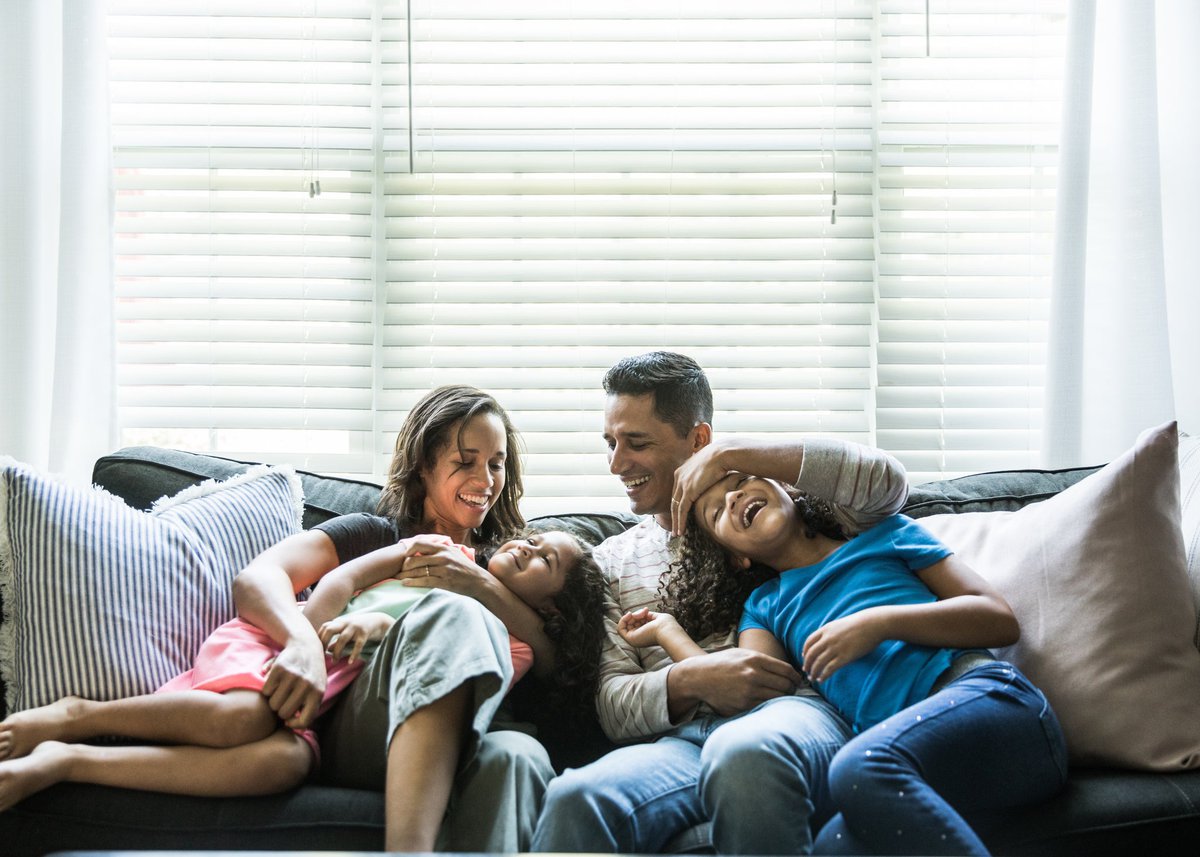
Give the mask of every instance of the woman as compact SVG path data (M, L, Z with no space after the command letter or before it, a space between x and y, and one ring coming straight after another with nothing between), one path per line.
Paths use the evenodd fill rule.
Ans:
M553 774L547 754L536 740L518 731L486 731L505 689L505 668L511 669L506 631L533 648L535 672L545 675L555 660L543 617L456 548L439 539L416 540L416 551L404 560L397 577L446 591L430 593L420 609L392 625L369 664L336 704L322 727L323 777L338 784L386 790L388 850L429 850L439 831L430 829L431 808L452 797L437 847L459 851L521 851L527 848L544 788ZM325 648L313 627L295 608L295 596L343 563L420 534L437 535L472 549L492 548L524 526L518 506L522 488L517 434L502 407L489 395L469 386L446 386L430 392L412 409L399 434L378 514L341 516L290 538L260 555L236 578L234 590L240 617L260 628L282 648L262 688L272 708L288 726L304 728L313 722L326 686ZM444 721L459 718L471 724L457 774L452 766L437 787L412 800L395 799L416 776L424 776L454 749L445 746Z

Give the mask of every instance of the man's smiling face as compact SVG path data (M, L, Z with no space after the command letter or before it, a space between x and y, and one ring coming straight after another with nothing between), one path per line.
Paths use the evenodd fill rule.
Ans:
M697 450L696 428L681 437L672 425L659 419L654 410L654 397L652 392L640 395L614 394L608 396L605 410L604 437L607 445L610 471L621 479L634 512L638 514L654 514L663 526L670 529L670 506L673 490L675 470Z

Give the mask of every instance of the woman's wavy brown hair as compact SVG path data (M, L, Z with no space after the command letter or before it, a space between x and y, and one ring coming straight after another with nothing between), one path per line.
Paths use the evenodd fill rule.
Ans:
M475 535L475 546L500 543L525 527L525 521L517 505L523 494L520 437L503 407L490 395L476 388L464 385L446 385L427 393L408 414L398 434L386 482L376 512L396 521L400 533L405 536L419 533L423 518L426 493L421 474L432 466L437 456L452 443L461 444L461 434L469 421L479 415L494 414L502 421L506 435L505 486Z
M555 662L549 678L549 702L562 716L593 713L598 685L601 653L606 638L604 623L605 612L604 597L606 582L588 544L573 533L561 530L573 540L580 552L579 559L566 571L563 588L553 599L555 611L539 611L544 621L543 629L555 646ZM527 530L514 538L522 538L544 531Z
M741 617L744 603L754 589L779 574L779 570L754 562L746 568L689 515L678 558L670 566L660 585L660 598L663 610L673 615L692 639L701 640L715 633L725 634L736 627ZM834 514L832 506L825 500L810 495L784 484L785 489L795 504L806 537L815 538L818 534L843 541L849 538Z

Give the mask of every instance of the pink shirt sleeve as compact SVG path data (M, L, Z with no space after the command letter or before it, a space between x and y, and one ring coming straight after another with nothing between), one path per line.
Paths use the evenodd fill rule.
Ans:
M531 668L534 660L533 652L531 647L510 634L509 637L511 656L513 668L513 676L510 688L518 682ZM475 551L471 548L457 543L457 546L472 562L475 558ZM447 537L446 544L453 544Z
M527 644L514 637L510 633L509 638L513 668L513 678L510 687L516 684L530 669L534 660L532 648Z

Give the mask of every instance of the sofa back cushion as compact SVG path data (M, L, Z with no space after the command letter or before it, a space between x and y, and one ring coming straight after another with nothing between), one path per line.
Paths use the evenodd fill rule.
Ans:
M1100 466L1052 470L1025 469L974 474L953 479L929 482L913 486L903 510L910 517L919 518L937 514L973 512L1015 511L1033 503L1043 501L1100 470Z
M149 446L124 448L97 460L92 475L93 482L138 509L147 510L160 498L174 495L188 487L210 479L224 479L246 471L255 464L213 456ZM303 528L307 529L339 515L360 512L374 512L380 495L380 486L369 482L298 471L304 495Z

